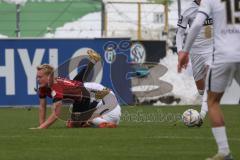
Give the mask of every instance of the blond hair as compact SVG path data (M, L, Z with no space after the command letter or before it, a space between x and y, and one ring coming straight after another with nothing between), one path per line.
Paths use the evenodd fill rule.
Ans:
M44 64L37 66L37 69L38 71L43 70L46 75L49 75L53 73L54 71L54 69L51 65L47 64Z

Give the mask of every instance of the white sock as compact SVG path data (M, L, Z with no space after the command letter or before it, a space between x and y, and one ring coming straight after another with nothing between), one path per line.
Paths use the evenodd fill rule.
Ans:
M207 96L207 91L205 90L201 100L201 112L200 113L201 119L204 119L205 118L208 111Z
M222 127L212 128L212 132L217 143L218 147L218 153L223 154L225 156L227 156L230 152L230 151L227 138L225 126Z

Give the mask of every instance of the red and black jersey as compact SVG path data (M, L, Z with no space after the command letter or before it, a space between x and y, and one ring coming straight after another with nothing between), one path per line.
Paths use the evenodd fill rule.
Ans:
M83 97L89 97L89 96L84 87L82 82L78 81L71 80L64 78L55 78L54 83L51 87L40 87L39 90L39 98L44 98L49 97L53 99L53 102L64 99L70 99L75 101L73 102L78 102L82 101Z
M47 87L39 87L38 90L38 94L39 98L44 98L48 97L52 98L51 93L51 88Z

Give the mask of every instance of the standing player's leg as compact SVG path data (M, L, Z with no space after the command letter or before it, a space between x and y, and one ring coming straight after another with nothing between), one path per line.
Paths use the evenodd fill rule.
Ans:
M218 155L228 156L230 153L230 151L227 139L226 130L225 126L224 117L220 107L220 101L222 97L223 93L217 93L209 91L208 94L209 115L209 117L212 128L212 132L214 136L218 146Z
M214 157L206 159L209 160L233 160L232 156L231 156L228 142L227 137L224 119L224 117L220 107L220 102L228 83L233 78L232 76L235 71L235 64L228 63L230 64L217 64L219 65L214 64L209 72L208 77L207 85L208 89L208 99L209 113L209 117L211 124L212 128L212 132L217 143L218 147L218 152Z
M205 118L208 112L208 105L207 100L208 94L207 90L205 86L206 82L206 76L209 69L209 65L208 63L204 65L204 71L203 73L204 77L203 81L204 79L204 92L202 96L201 97L201 107L200 116L202 122Z
M199 94L201 97L201 109L200 116L201 119L197 125L198 126L200 127L201 126L206 115L208 111L207 98L207 92L205 89L205 82L206 76L208 69L209 62L208 62L210 58L210 54L190 54L190 58L191 58L193 74L197 89L198 89Z
M201 103L201 108L200 115L201 117L200 116L201 120L205 119L206 116L208 112L208 107L207 100L208 94L206 89L205 88L204 93L201 100L202 100Z
M234 77L239 86L240 86L240 63L236 64L236 71L234 75Z
M209 66L211 66L212 58L212 54L208 53L210 54L206 54L203 56L204 62L205 62L203 67L204 69L202 73L204 77L203 79L204 81L204 92L201 98L201 107L200 116L202 122L205 118L208 112L208 104L207 102L208 94L205 84L206 86L206 77L209 70Z
M206 115L208 111L207 98L207 92L205 88L205 79L200 79L202 80L199 80L195 82L200 96L201 96L201 107L200 116L201 120L205 119Z

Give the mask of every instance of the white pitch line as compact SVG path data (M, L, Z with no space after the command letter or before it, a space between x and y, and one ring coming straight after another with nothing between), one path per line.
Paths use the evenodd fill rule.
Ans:
M154 136L152 137L144 137L147 139L176 139L191 140L214 140L213 136L212 138L210 137L187 137L173 136ZM240 141L240 138L228 138L228 140L233 141Z

